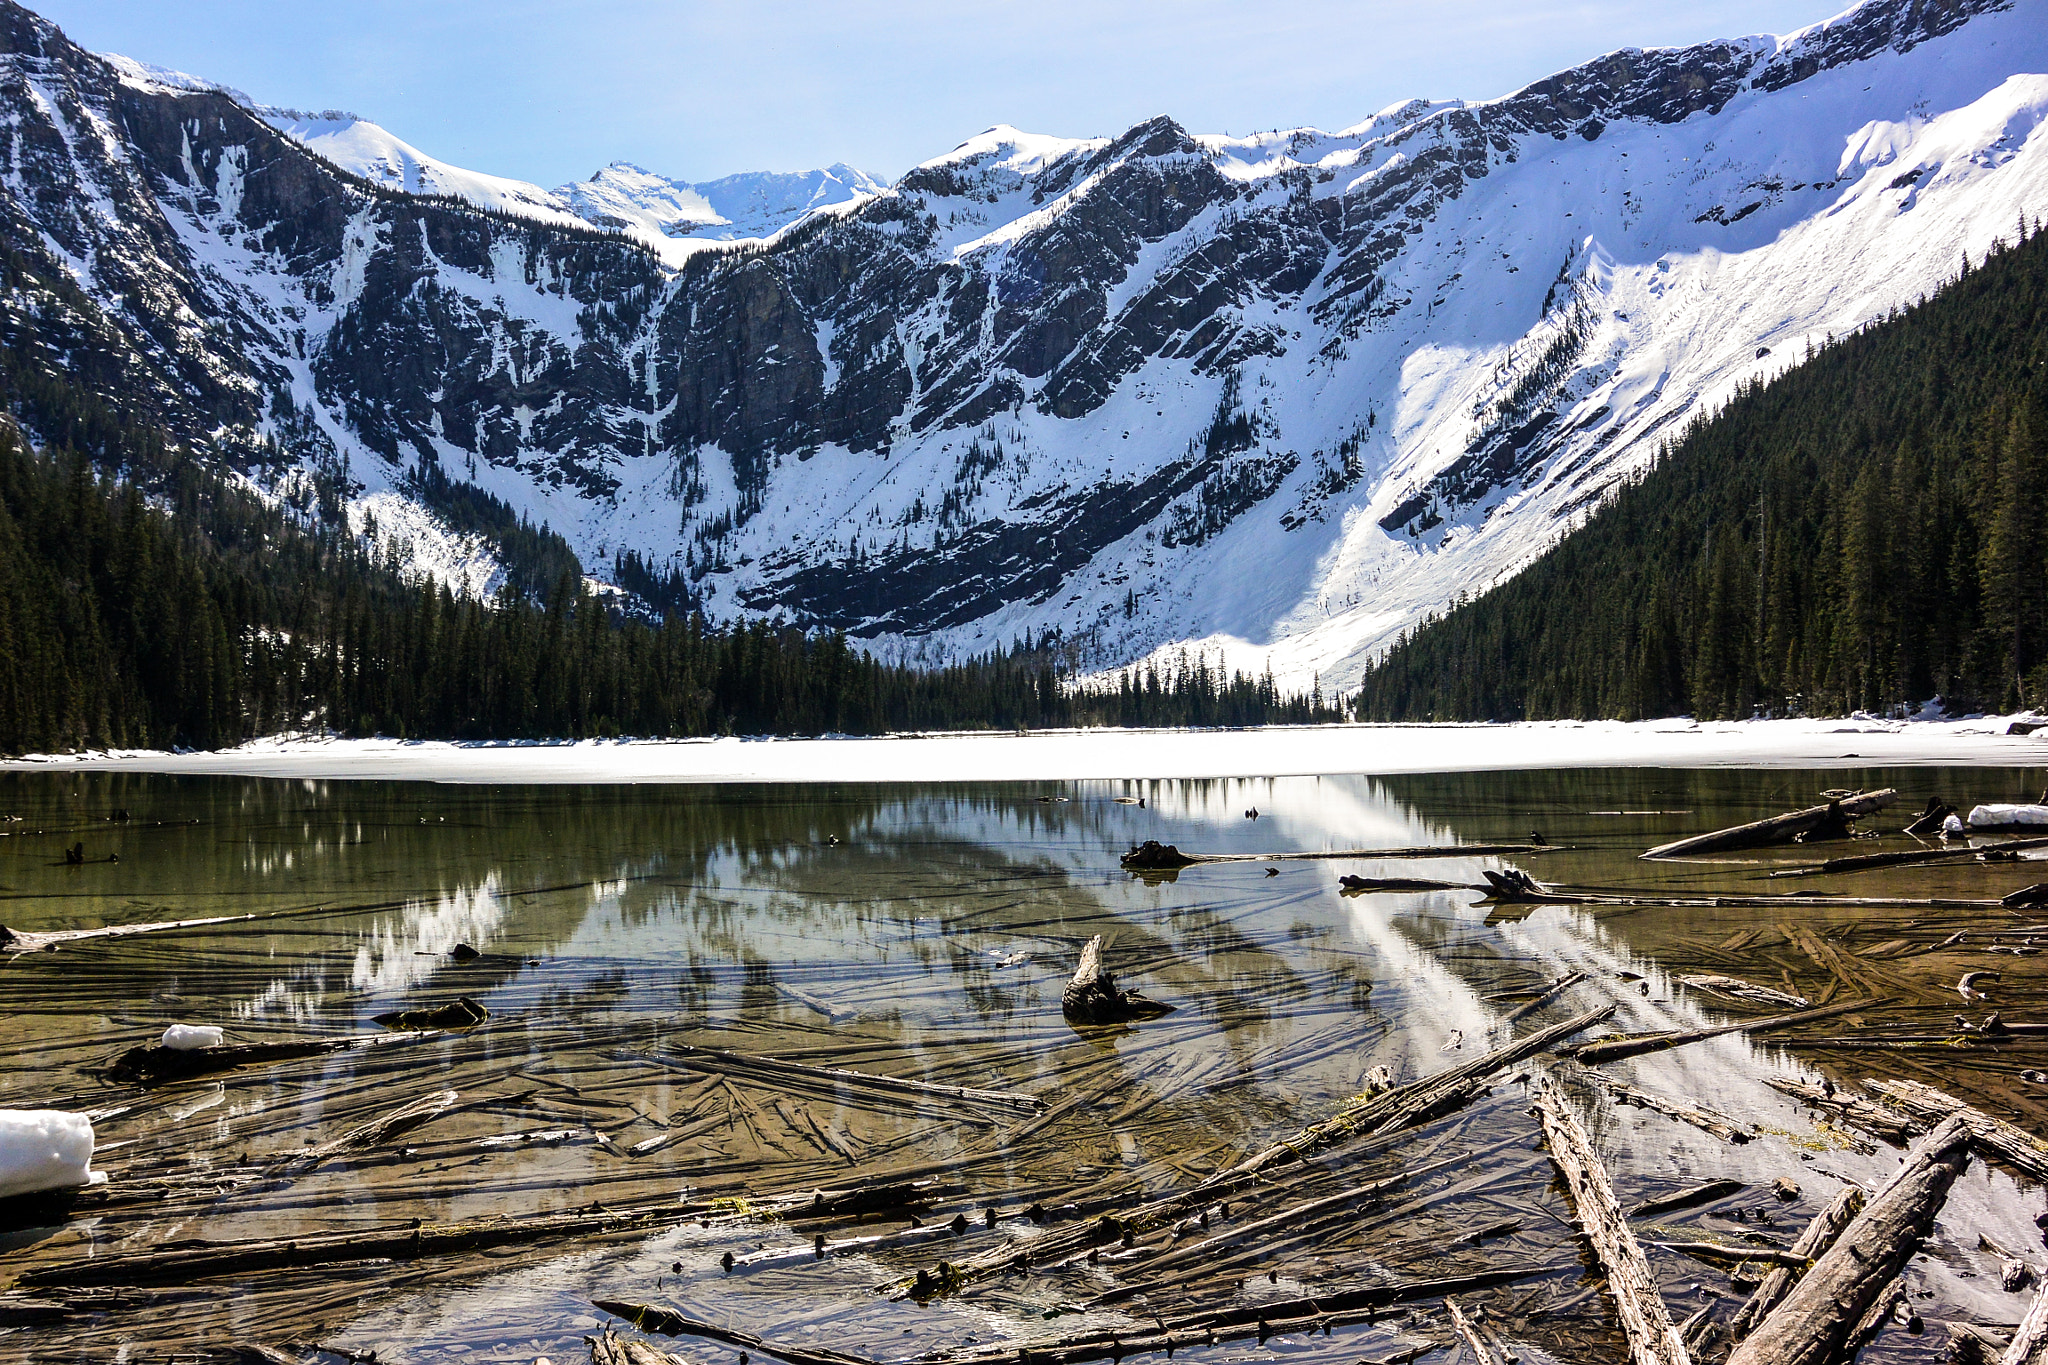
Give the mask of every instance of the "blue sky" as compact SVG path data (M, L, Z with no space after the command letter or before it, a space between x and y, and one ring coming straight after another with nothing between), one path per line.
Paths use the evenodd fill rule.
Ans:
M841 161L890 177L997 122L1070 137L1110 134L1162 112L1195 131L1241 133L1269 127L1342 127L1409 96L1489 98L1616 47L1669 45L1800 27L1837 13L1849 0L1695 0L1683 5L1632 0L1301 0L1259 5L1208 0L787 0L363 0L313 5L258 0L27 0L84 46L194 73L241 89L267 104L352 110L448 162L555 186L620 158L693 181L749 169L795 170Z

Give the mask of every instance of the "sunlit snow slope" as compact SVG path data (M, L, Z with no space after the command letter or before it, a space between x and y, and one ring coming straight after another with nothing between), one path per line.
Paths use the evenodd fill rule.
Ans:
M1400 104L1344 131L1197 138L1161 117L1113 139L1067 140L996 127L880 191L835 167L820 180L715 193L618 165L558 192L451 169L360 121L274 118L294 142L203 83L88 57L24 11L6 8L10 230L78 282L164 422L289 497L296 478L341 478L352 500L408 498L409 473L426 460L563 532L599 575L622 549L687 570L713 617L769 616L838 627L912 657L938 658L1056 629L1099 667L1196 642L1293 685L1345 686L1403 625L1524 565L1695 415L1837 334L1923 294L2048 203L2048 0L1879 0L1797 35L1613 54L1496 101ZM260 435L290 452L284 471L237 453ZM494 218L406 193L448 195L513 214ZM372 182L338 180L302 146ZM741 248L707 233L771 233Z

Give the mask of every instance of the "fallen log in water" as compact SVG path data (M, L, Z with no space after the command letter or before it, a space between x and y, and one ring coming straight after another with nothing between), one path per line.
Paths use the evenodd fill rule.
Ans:
M419 1030L406 1032L353 1035L339 1038L263 1044L231 1044L210 1048L174 1049L153 1045L132 1048L116 1058L104 1073L107 1079L149 1086L243 1067L303 1059L347 1051L423 1040L441 1036L440 1030Z
M1543 989L1533 998L1505 1015L1500 1022L1502 1026L1515 1023L1546 1005L1563 993L1586 979L1584 971L1574 971L1559 978Z
M88 940L117 938L234 923L242 923L285 918L403 908L409 903L399 900L358 905L323 905L235 915L197 918L184 920L108 926L88 929L44 931L21 931L0 925L0 952L18 954L51 950L70 943Z
M1022 1093L930 1084L839 1068L818 1067L755 1055L682 1044L669 1044L664 1055L689 1068L765 1080L800 1081L812 1086L845 1087L890 1095L982 1105L1035 1114L1045 1107L1040 1098Z
M1689 1365L1689 1353L1666 1311L1657 1282L1628 1224L1599 1158L1554 1082L1539 1074L1532 1084L1532 1100L1543 1129L1552 1159L1571 1194L1582 1232L1590 1241L1607 1278L1635 1365Z
M1906 1156L1901 1166L1827 1251L1730 1355L1728 1365L1824 1365L1841 1354L1865 1317L1888 1291L1932 1227L1950 1189L1968 1163L1972 1138L1971 1126L1963 1118L1951 1118L1929 1133Z
M1130 871L1167 871L1200 864L1218 863L1348 859L1409 859L1474 857L1557 852L1556 846L1535 843L1448 845L1235 854L1184 853L1173 845L1147 841L1120 857L1120 865Z
M999 1273L1062 1261L1096 1246L1161 1227L1193 1209L1262 1181L1261 1171L1287 1161L1300 1160L1343 1139L1391 1132L1423 1122L1471 1100L1493 1075L1611 1017L1616 1007L1608 1005L1536 1032L1444 1072L1358 1101L1184 1190L1146 1201L1117 1216L1044 1233L977 1254L946 1267L936 1280L960 1286ZM909 1293L912 1281L903 1280L891 1287L900 1295Z
M1865 1197L1861 1187L1850 1185L1840 1190L1832 1201L1811 1221L1794 1242L1789 1251L1802 1259L1801 1267L1780 1265L1768 1273L1738 1311L1728 1327L1736 1341L1743 1337L1783 1299L1806 1264L1825 1254L1864 1207Z
M1903 1144L1917 1133L1926 1131L1932 1124L1915 1127L1896 1110L1845 1091L1840 1091L1785 1077L1764 1077L1767 1085L1812 1107L1829 1112L1850 1126L1886 1141Z
M1865 1085L1893 1107L1905 1114L1916 1132L1924 1132L1949 1119L1961 1118L1968 1124L1978 1147L2038 1181L2048 1182L2048 1145L2013 1125L1974 1108L1931 1085L1909 1080L1882 1081L1866 1080Z
M1588 1066L1656 1052L1733 1033L1763 1032L1870 1008L1884 1002L1874 999L1863 999L1749 1021L1692 1029L1598 1040L1559 1050L1563 1054Z
M1722 1140L1738 1145L1752 1141L1756 1135L1753 1130L1728 1116L1685 1101L1648 1091L1587 1070L1584 1075L1589 1082L1602 1088L1618 1103L1649 1109L1690 1124Z
M2044 1280L2032 1301L1999 1365L2048 1365L2048 1280Z
M183 1242L131 1253L100 1254L82 1259L30 1267L15 1281L20 1287L178 1283L191 1279L258 1269L313 1266L381 1258L403 1261L550 1240L671 1226L686 1222L737 1221L777 1215L788 1217L834 1216L921 1204L936 1189L931 1181L863 1186L843 1190L679 1203L673 1201L610 1209L598 1205L582 1212L497 1218L435 1224L416 1220L403 1227L224 1242Z
M1221 1308L1158 1321L1154 1329L1063 1338L1012 1347L933 1351L907 1359L920 1365L1068 1365L1247 1339L1264 1342L1271 1337L1372 1321L1379 1311L1399 1303L1431 1300L1452 1294L1495 1288L1567 1268L1550 1264L1433 1280L1373 1286L1314 1297ZM594 1307L624 1319L643 1331L717 1341L795 1365L876 1365L875 1361L834 1351L772 1342L743 1331L654 1306L610 1300L592 1300Z
M1707 974L1703 975L1682 975L1677 978L1681 983L1717 995L1795 1009L1811 1008L1812 1001L1806 998L1725 975Z
M1827 804L1678 840L1652 848L1639 856L1645 859L1672 858L1791 842L1795 836L1846 828L1847 821L1884 809L1897 801L1900 795L1892 788L1831 800Z
M1964 861L1982 858L1987 853L1995 855L2048 846L2048 837L2019 839L1973 847L1868 854L1832 859L1816 865L1772 871L1769 876L1773 878L1792 878L1853 872L1898 866L1951 861Z
M1372 893L1413 893L1439 891L1484 891L1488 888L1477 884L1448 882L1425 879L1403 878L1366 878L1353 875L1344 875L1339 878L1340 894L1349 896Z

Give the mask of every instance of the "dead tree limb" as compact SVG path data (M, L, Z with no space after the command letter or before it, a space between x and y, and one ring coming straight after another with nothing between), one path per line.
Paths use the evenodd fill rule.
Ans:
M1095 934L1083 947L1078 967L1062 994L1062 1013L1070 1022L1092 1025L1123 1023L1134 1019L1155 1017L1171 1012L1172 1006L1148 998L1135 989L1119 989L1113 974L1103 962L1103 937Z
M1562 1050L1563 1054L1583 1064L1590 1065L1652 1053L1728 1034L1763 1032L1870 1008L1883 1002L1876 999L1862 999L1761 1019L1694 1029L1598 1040Z
M1727 1365L1820 1365L1838 1358L1865 1317L1896 1280L1933 1225L1952 1185L1968 1164L1973 1133L1966 1119L1951 1117L1911 1148L1899 1169L1799 1282L1735 1349Z
M1541 991L1537 996L1508 1013L1501 1021L1502 1025L1512 1024L1535 1012L1575 985L1587 978L1583 971L1575 971L1559 978Z
M1631 1230L1593 1146L1555 1083L1539 1075L1532 1086L1532 1099L1547 1140L1551 1158L1569 1190L1582 1228L1606 1273L1634 1365L1689 1365L1689 1353L1670 1319L1655 1278Z
M1885 808L1899 800L1897 791L1889 788L1856 795L1791 813L1682 839L1652 848L1639 856L1645 859L1672 858L1791 842L1798 835L1812 833Z
M1466 1316L1455 1299L1447 1296L1444 1301L1454 1329L1462 1340L1476 1365L1500 1365L1500 1360L1472 1322Z
M1925 1132L1951 1117L1963 1117L1981 1151L1997 1157L2023 1173L2039 1181L2048 1182L2048 1144L2003 1120L1997 1119L1932 1086L1911 1080L1884 1081L1866 1080L1865 1085L1907 1116L1915 1132Z
M1917 1133L1926 1131L1932 1124L1915 1127L1895 1109L1846 1091L1832 1090L1806 1082L1782 1077L1764 1077L1767 1085L1814 1108L1828 1112L1850 1126L1888 1142L1903 1144Z
M2048 1280L2044 1280L2016 1331L1999 1365L2048 1365Z
M1864 1207L1865 1197L1861 1187L1850 1185L1840 1190L1832 1201L1811 1221L1789 1249L1807 1262L1817 1259L1829 1249ZM1735 1339L1740 1340L1781 1301L1801 1272L1797 1268L1781 1265L1770 1271L1731 1321L1729 1329Z

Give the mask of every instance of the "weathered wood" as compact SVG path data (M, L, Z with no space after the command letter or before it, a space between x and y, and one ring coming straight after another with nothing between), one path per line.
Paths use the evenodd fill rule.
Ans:
M1639 1203L1629 1211L1630 1216L1638 1218L1693 1207L1728 1197L1746 1188L1744 1181L1724 1179L1710 1182Z
M1580 1225L1607 1276L1634 1365L1689 1365L1689 1353L1666 1311L1657 1282L1630 1228L1595 1149L1555 1083L1540 1074L1532 1083L1532 1100L1546 1138L1551 1158L1570 1193Z
M399 1031L415 1031L427 1029L460 1029L473 1027L488 1019L488 1009L467 995L443 1005L395 1011L373 1016L371 1021Z
M181 1243L142 1251L109 1253L28 1268L17 1279L18 1286L135 1285L170 1283L252 1269L313 1266L377 1258L407 1260L632 1229L656 1229L684 1222L735 1221L773 1214L789 1217L855 1213L922 1202L932 1190L928 1182L768 1196L749 1200L671 1201L620 1208L431 1224L416 1221L406 1226L279 1238Z
M1500 1359L1463 1311L1455 1298L1447 1296L1444 1301L1454 1330L1463 1342L1475 1365L1501 1365Z
M1763 1032L1870 1008L1883 1002L1873 999L1863 999L1749 1021L1646 1035L1599 1040L1560 1050L1564 1054L1587 1066L1656 1052L1733 1033Z
M2048 1365L2048 1280L2043 1280L2002 1359L2000 1365Z
M1748 982L1736 977L1714 974L1682 975L1676 978L1683 984L1721 996L1800 1009L1810 1008L1813 1002L1805 997Z
M1932 1086L1911 1080L1882 1081L1866 1080L1865 1085L1907 1116L1916 1131L1923 1132L1954 1116L1965 1119L1980 1150L1997 1157L2032 1178L2048 1184L2048 1144L2007 1122L1993 1117Z
M1501 1021L1502 1025L1512 1024L1542 1008L1567 990L1585 980L1587 975L1582 971L1575 971L1559 978L1541 991L1537 996L1508 1013Z
M1727 1365L1822 1365L1839 1357L1859 1324L1895 1281L1934 1224L1951 1186L1968 1164L1972 1135L1968 1122L1960 1117L1946 1120L1910 1149L1900 1167L1826 1252L1733 1352Z
M1169 871L1199 864L1218 863L1350 859L1416 859L1494 856L1513 854L1532 854L1556 851L1555 847L1544 843L1444 845L1234 854L1185 853L1174 846L1147 841L1121 857L1120 864L1129 871Z
M1642 1089L1594 1072L1583 1072L1589 1081L1602 1087L1616 1102L1646 1108L1687 1123L1724 1141L1739 1145L1754 1140L1755 1134L1751 1129L1728 1116L1678 1099Z
M837 1087L841 1086L894 1095L979 1104L1036 1113L1044 1106L1036 1096L1018 1092L930 1084L839 1068L819 1067L756 1055L673 1043L664 1050L667 1056L689 1068L768 1078L797 1079Z
M1987 853L2015 852L2031 848L2048 847L2048 837L2018 839L1973 847L1868 854L1832 859L1816 865L1771 871L1770 878L1791 878L1846 873L1906 865L1978 859Z
M1861 1187L1850 1185L1840 1190L1835 1197L1802 1231L1789 1250L1807 1262L1817 1259L1829 1249L1864 1207L1865 1197ZM1739 1341L1780 1302L1801 1273L1801 1269L1788 1266L1778 1266L1768 1273L1738 1311L1729 1325L1730 1334Z
M1671 858L1786 843L1798 835L1820 830L1831 824L1874 813L1898 801L1898 791L1888 788L1844 798L1814 807L1687 838L1655 847L1638 856L1645 859Z
M232 1044L209 1048L171 1049L156 1044L133 1048L119 1055L104 1073L108 1079L147 1086L250 1066L305 1059L334 1053L441 1037L440 1030L416 1030L280 1043Z
M1821 1086L1789 1078L1768 1076L1763 1079L1767 1085L1812 1107L1829 1112L1850 1126L1886 1141L1902 1144L1931 1125L1914 1128L1897 1110L1846 1091L1825 1089Z
M1103 938L1095 934L1084 946L1078 966L1062 994L1062 1013L1070 1022L1097 1025L1127 1022L1134 1019L1154 1017L1171 1012L1172 1006L1149 999L1135 989L1118 989L1113 973L1103 963Z
M856 1011L834 1005L820 997L780 981L774 983L777 991L807 1008L823 1016L829 1021L835 1022L852 1016Z
M1340 895L1354 895L1372 893L1410 893L1440 891L1485 891L1484 887L1473 884L1409 878L1368 878L1345 874L1339 878Z

